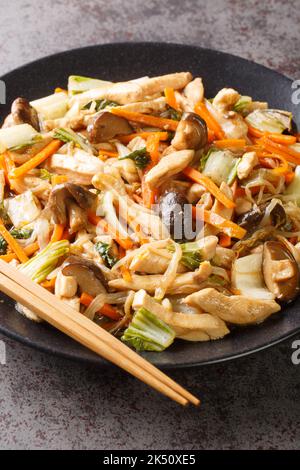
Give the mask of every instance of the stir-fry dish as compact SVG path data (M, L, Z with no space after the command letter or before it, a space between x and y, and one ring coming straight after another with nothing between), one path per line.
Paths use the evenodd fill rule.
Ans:
M116 83L79 76L70 76L67 89L57 88L53 94L30 102L22 97L15 99L0 131L0 258L11 264L90 319L138 350L164 351L177 337L189 341L204 341L222 338L229 333L233 325L259 324L296 298L299 291L300 235L300 142L290 111L268 108L268 103L257 101L231 88L223 88L213 97L206 97L202 79L186 71L152 78L146 77ZM32 320L40 321L36 314L17 304L18 310Z

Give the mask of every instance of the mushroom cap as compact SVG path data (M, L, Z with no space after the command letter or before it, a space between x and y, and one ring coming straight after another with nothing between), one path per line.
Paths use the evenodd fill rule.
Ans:
M13 120L15 124L29 124L38 131L40 131L40 127L39 122L38 115L35 109L32 107L27 99L20 97L15 99L12 105L11 109L11 113Z
M113 138L118 135L130 134L133 130L126 119L122 117L113 114L107 111L104 111L97 113L90 123L87 128L88 135L90 142L95 144L107 141Z
M207 127L206 123L201 117L194 113L190 112L185 112L187 113L183 113L182 117L179 123L174 137L171 143L173 147L178 150L191 149L198 150L206 145L208 140Z
M277 299L283 302L289 302L295 299L299 293L299 270L297 262L285 246L279 241L268 241L264 243L263 256L263 271L265 283L270 291L275 295Z
M100 268L96 264L91 261L86 259L79 256L71 256L66 259L61 273L65 276L71 276L75 277L81 291L86 293L94 297L101 293L105 293L106 291L104 284L106 282L102 272Z
M50 195L48 203L48 208L51 212L55 223L66 224L67 220L67 214L68 204L70 201L74 202L82 209L86 210L92 208L96 200L97 196L93 193L79 185L72 183L64 183L59 185L55 186Z

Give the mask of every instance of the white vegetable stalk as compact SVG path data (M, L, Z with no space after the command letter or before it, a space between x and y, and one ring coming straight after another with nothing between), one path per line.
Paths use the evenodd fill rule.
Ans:
M59 258L65 255L69 252L69 248L70 244L67 240L62 240L54 243L49 243L48 246L34 257L19 267L20 271L22 272L36 282L39 283L45 280L49 273L55 269L58 262Z

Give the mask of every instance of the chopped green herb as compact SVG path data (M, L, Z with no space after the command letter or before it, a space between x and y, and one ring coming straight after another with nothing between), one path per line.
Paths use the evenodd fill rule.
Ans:
M147 151L145 147L144 148L134 151L129 154L125 156L120 158L120 160L126 159L130 159L133 160L138 168L143 169L148 165L151 160L149 152Z
M33 229L28 229L24 228L18 229L14 228L10 230L11 235L15 238L18 239L28 239L32 235Z
M96 242L95 247L96 251L99 253L107 267L112 268L116 262L119 260L111 254L111 247L108 243L100 242Z
M92 105L95 101L96 107L95 105L95 109L97 112L106 108L107 107L115 107L120 106L117 102L105 99L100 99L102 100L97 100L91 101L85 105L82 109L89 110Z
M0 235L0 255L5 255L7 252L7 247L8 245L5 239Z

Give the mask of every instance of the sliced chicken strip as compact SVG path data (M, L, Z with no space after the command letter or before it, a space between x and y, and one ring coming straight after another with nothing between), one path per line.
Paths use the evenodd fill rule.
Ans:
M189 111L194 111L195 106L198 102L203 101L204 95L204 88L202 80L199 76L186 85L186 86L183 91L183 95L185 96L188 107L190 107Z
M230 332L229 331L224 321L209 314L190 314L178 312L175 312L166 308L147 294L145 290L140 290L135 294L132 306L136 309L143 307L150 311L175 330L177 337L192 341L206 341L212 339L218 339L223 337Z
M122 109L124 109L131 112L137 112L145 114L149 114L158 113L165 111L167 106L165 97L160 97L152 100L140 102L129 103L122 106Z
M195 154L194 150L180 150L182 151L173 152L167 155L160 160L158 164L153 167L147 174L145 178L145 182L153 189L158 187L166 181L167 179L180 172L187 166L190 164L193 159Z
M280 311L281 307L273 300L266 300L252 299L241 295L227 296L212 288L206 288L190 295L185 300L187 304L198 307L197 306L210 313L217 316L223 320L230 323L242 325L247 324L255 324L263 321L272 314Z
M180 274L177 275L174 282L167 290L167 294L188 294L197 291L201 283L206 280L213 270L209 262L203 262L197 271ZM116 279L109 281L109 287L119 290L133 290L137 291L143 289L150 293L155 293L156 288L160 285L163 277L162 275L137 275L133 274L131 277L131 281L126 281L122 278Z
M82 104L88 103L89 101L97 99L108 99L116 102L122 105L139 101L143 101L146 98L163 91L166 87L170 87L176 90L184 88L192 79L192 75L188 72L180 72L151 78L146 77L136 80L125 82L116 83L107 89L105 88L94 89L76 96L71 99L71 106L74 102L78 101Z
M66 155L62 154L54 154L48 161L47 166L49 170L59 174L69 175L72 179L72 182L77 184L90 185L92 181L93 176L98 172L102 171L103 167L103 162L98 158L78 149L74 152L73 156Z

